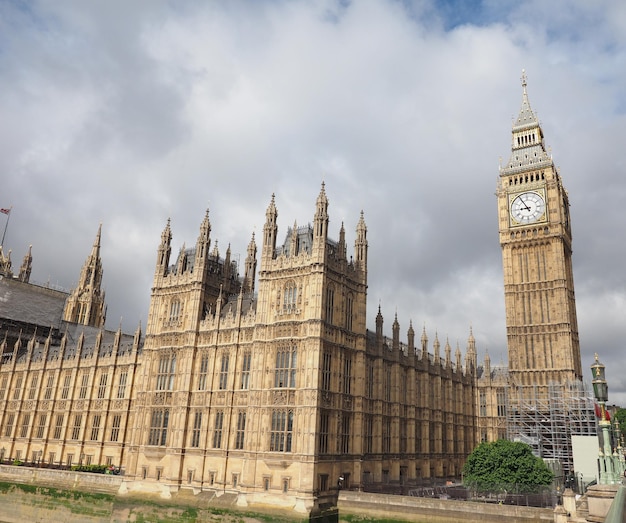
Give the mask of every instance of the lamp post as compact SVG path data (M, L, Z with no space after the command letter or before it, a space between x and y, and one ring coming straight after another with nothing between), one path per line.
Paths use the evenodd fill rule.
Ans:
M620 483L622 474L624 473L624 460L619 458L617 451L613 453L611 442L611 423L606 411L606 403L608 400L608 385L605 376L605 366L598 359L598 355L595 353L595 361L591 366L593 379L592 383L593 385L594 395L600 406L600 419L598 423L602 433L603 444L599 451L598 463L599 467L599 484L615 484Z

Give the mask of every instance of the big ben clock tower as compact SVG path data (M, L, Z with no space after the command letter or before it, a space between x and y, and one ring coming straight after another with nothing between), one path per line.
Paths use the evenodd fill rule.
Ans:
M550 154L546 151L542 128L528 101L526 75L522 75L522 107L512 129L512 152L507 164L501 167L497 190L500 244L502 248L510 383L517 386L535 385L543 388L552 383L562 384L582 378L571 256L572 252L572 239L568 196Z

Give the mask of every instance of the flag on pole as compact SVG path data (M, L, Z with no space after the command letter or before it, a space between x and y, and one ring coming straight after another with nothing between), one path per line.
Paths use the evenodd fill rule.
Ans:
M0 213L7 214L7 215L10 214L11 210L10 208L0 208Z

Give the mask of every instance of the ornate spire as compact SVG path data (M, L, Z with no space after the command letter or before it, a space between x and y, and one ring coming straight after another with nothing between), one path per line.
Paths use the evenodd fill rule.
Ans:
M106 313L105 302L105 294L101 289L103 271L100 255L101 234L102 224L100 224L93 245L91 253L87 258L82 269L77 286L71 293L66 302L63 317L65 321L97 327L104 326Z
M412 325L412 320L410 320L408 332L407 330L407 337L409 353L413 355L415 352L415 332Z
M538 119L530 106L527 89L527 80L525 71L523 69L521 78L522 86L522 102L519 114L512 127L512 153L508 162L501 170L501 175L506 176L528 169L529 167L540 168L552 165L552 161L545 149L542 130Z
M167 274L171 252L171 243L172 237L170 223L170 219L168 218L166 225L161 235L161 242L158 249L156 269L157 275L163 276Z
M196 246L196 256L195 267L200 267L208 258L210 243L210 238L211 226L209 218L209 209L207 208L203 221L201 222L199 234Z
M395 314L394 321L392 325L393 347L394 351L399 349L399 335L400 327L397 316L397 311Z
M256 261L257 249L255 241L255 235L253 231L252 237L247 249L247 255L245 263L245 269L243 285L243 292L254 293L257 259Z
M276 247L277 227L277 219L278 215L275 203L275 195L272 194L270 203L266 212L266 221L264 227L263 250L263 257L269 257L270 259L274 257Z
M328 216L328 200L325 191L325 185L322 181L321 189L316 202L316 210L314 218L314 237L325 244L327 238L329 217Z
M30 276L32 268L32 245L30 245L27 253L24 257L22 264L20 268L18 279L23 282L28 283Z
M355 261L365 272L367 269L367 253L368 249L367 234L367 228L365 223L363 211L361 209L360 217L357 225L356 232L357 234L355 242Z

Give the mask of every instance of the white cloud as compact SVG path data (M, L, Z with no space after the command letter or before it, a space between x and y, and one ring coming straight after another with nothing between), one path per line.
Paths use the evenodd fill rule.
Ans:
M506 343L495 193L499 157L506 161L510 152L510 124L521 103L520 69L528 71L530 100L541 121L572 202L575 276L585 373L595 351L607 365L612 401L626 401L621 343L626 292L624 222L620 214L626 190L621 142L625 132L624 62L626 9L614 3L590 8L587 2L483 2L474 14L445 10L442 4L427 2L362 1L353 3L329 1L309 2L67 2L5 3L0 7L0 113L1 206L14 205L6 243L18 261L32 242L35 279L73 286L99 225L103 221L103 256L110 325L117 328L120 316L127 331L146 317L156 249L165 220L171 216L175 249L195 241L205 209L209 206L214 239L243 255L253 230L259 235L271 193L276 193L281 238L291 224L310 222L322 179L330 199L331 235L337 237L342 220L351 244L360 211L364 209L370 243L368 323L371 327L380 300L388 327L396 311L404 333L411 319L417 331L425 323L432 341L435 331L464 347L471 323L482 355L486 349L498 362Z

